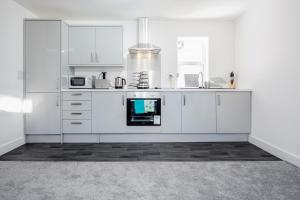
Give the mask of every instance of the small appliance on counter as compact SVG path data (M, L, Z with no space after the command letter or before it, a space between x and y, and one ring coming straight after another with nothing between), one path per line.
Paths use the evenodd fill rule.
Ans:
M111 86L111 84L109 80L105 78L107 77L106 76L107 72L103 72L99 74L98 79L95 79L95 88L98 89L109 89ZM102 79L101 77L102 75Z
M91 89L92 87L92 77L84 76L75 76L71 75L73 76L69 76L68 81L68 85L69 89Z
M116 77L115 80L115 89L123 89L124 87L125 84L126 86L126 80L125 79L120 77Z

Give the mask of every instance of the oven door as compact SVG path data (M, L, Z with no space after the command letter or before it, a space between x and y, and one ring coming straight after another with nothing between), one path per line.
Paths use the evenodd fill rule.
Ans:
M159 98L127 98L127 126L160 126L161 124L161 99Z

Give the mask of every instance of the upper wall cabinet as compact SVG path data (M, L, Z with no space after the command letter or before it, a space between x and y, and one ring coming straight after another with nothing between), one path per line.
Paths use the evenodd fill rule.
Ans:
M120 26L101 26L97 27L79 26L69 26L69 65L78 66L123 66L123 28Z
M42 20L27 20L24 22L25 28L25 37L24 44L25 54L25 72L26 92L60 92L60 69L61 61L60 63L61 49L61 21L49 20L50 21Z

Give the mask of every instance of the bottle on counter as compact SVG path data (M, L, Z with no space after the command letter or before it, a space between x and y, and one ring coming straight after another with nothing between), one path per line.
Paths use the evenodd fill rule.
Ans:
M236 88L236 83L235 76L234 72L231 72L230 75L229 88L234 89Z

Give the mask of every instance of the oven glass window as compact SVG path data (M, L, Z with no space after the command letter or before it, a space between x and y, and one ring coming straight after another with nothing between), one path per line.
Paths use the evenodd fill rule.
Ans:
M81 77L75 77L77 78L72 78L71 81L71 85L74 86L84 86L85 84L85 78Z
M160 126L161 124L161 110L160 103L161 105L160 99L127 99L127 125L132 126Z

